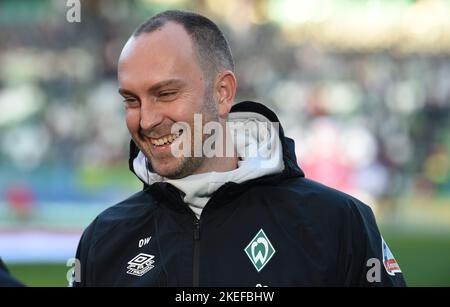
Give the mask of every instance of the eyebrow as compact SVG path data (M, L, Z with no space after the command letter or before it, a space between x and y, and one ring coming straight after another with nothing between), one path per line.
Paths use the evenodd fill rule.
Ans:
M172 85L177 86L182 86L186 83L183 80L179 79L167 79L169 80L164 80L157 83L153 85L147 89L147 92L154 92L166 86ZM123 88L119 88L118 90L119 94L124 95L128 95L137 96L131 91Z

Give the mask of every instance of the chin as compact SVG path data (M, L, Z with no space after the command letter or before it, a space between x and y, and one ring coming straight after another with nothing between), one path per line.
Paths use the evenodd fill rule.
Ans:
M159 175L171 179L180 179L195 173L196 170L200 167L204 160L205 159L199 158L173 158L162 160L158 160L152 159L152 165L153 171Z
M179 161L171 161L170 163L164 164L163 165L159 164L154 164L152 163L153 170L159 175L170 179L177 179L179 175Z

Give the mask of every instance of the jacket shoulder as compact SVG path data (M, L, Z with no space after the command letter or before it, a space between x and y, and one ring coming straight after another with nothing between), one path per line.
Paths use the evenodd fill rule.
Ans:
M297 178L292 178L281 182L274 187L277 195L283 195L289 205L320 212L325 212L329 215L340 215L344 213L356 212L363 217L372 218L373 214L369 206L365 204L356 198L350 195L315 181L302 177Z
M106 209L97 216L85 230L82 237L90 238L90 243L94 244L104 235L113 231L116 227L125 223L131 223L144 217L151 217L157 207L156 202L150 194L144 191L140 191L126 199Z
M144 191L141 191L136 193L124 200L106 209L97 216L97 222L114 223L123 220L133 219L138 218L143 214L147 214L152 211L156 208L155 201L152 196Z

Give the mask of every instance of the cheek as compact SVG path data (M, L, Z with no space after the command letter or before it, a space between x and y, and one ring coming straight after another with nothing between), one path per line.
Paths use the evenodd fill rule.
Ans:
M132 134L137 132L139 130L140 120L140 115L138 110L133 109L129 109L127 110L126 111L126 124L128 129Z
M189 122L193 121L195 113L202 113L204 103L204 99L203 95L191 93L186 93L182 98L179 104L174 109L172 113L173 117L181 118L185 121Z

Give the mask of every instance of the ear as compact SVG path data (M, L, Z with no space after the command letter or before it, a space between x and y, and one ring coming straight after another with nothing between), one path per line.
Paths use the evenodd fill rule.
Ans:
M227 70L218 74L216 78L214 90L216 98L218 105L218 113L221 118L226 118L233 104L236 91L236 78L233 72Z

